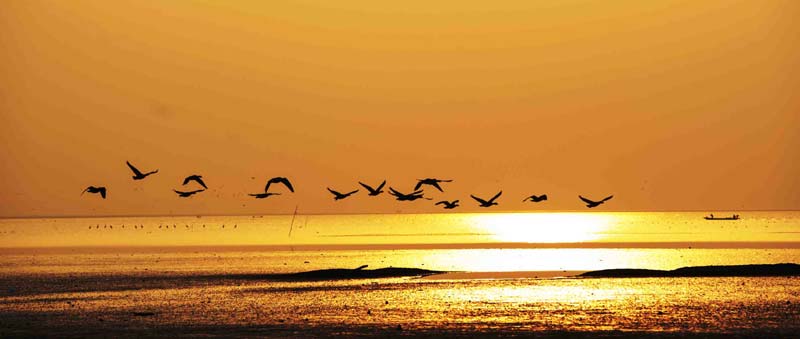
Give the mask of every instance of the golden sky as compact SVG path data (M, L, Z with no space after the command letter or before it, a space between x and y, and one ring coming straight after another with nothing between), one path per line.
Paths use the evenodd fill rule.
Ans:
M8 1L0 3L0 216L45 215L291 213L297 204L304 213L432 212L438 198L462 200L462 211L479 211L469 194L488 197L503 189L496 211L582 209L577 194L598 198L612 194L616 197L597 210L800 209L800 70L800 2L791 1L405 1L395 4L373 1ZM359 180L376 185L384 179L401 191L409 191L417 178L454 179L440 192L428 190L435 201L397 202L387 196L367 197L364 191L336 203L324 187L345 191L356 189ZM284 175L293 181L298 192L256 201L242 194L261 191L267 178ZM202 174L211 190L183 200L171 192L189 174ZM126 159L144 170L159 169L159 173L142 181L132 182ZM88 185L108 186L109 199L78 194ZM547 193L551 200L536 205L520 201L530 194Z

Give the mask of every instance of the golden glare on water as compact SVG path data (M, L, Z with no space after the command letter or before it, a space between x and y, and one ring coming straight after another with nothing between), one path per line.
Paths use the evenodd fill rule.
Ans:
M601 237L603 232L607 231L616 219L613 214L561 213L508 213L504 214L483 214L471 216L471 222L475 228L493 235L494 240L501 242L526 242L539 243L584 242L597 240Z

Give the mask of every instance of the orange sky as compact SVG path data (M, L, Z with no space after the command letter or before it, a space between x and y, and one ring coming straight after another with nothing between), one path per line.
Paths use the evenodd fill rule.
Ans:
M436 177L455 180L431 197L462 200L462 211L479 211L469 194L489 197L502 188L505 193L495 211L580 209L577 193L598 198L614 193L615 197L600 210L800 209L800 96L800 23L796 19L800 6L796 1L532 1L406 1L396 6L374 1L293 1L280 4L258 1L7 1L0 4L0 216L45 215L291 213L296 204L305 213L439 212L429 200L401 204L386 196L368 197L363 192L334 203L325 186L348 192L361 180L376 184L386 178L393 187L409 191L417 178ZM285 175L294 182L298 193L258 200L241 195L261 191L267 177ZM202 174L212 190L187 200L172 193L185 175ZM159 174L133 183L126 159L143 169L160 169ZM107 185L110 199L78 195L87 185ZM548 193L550 201L536 205L519 202L532 193Z

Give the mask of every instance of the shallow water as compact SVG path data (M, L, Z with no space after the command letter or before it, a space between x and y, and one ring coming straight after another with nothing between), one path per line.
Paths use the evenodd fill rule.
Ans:
M170 336L174 335L312 337L379 335L383 336L464 337L506 335L589 336L722 336L732 334L748 336L789 337L800 331L800 284L797 277L670 278L622 278L608 279L552 278L582 271L620 267L672 269L684 266L800 262L799 212L753 212L734 222L705 222L701 213L638 213L435 215L297 216L290 238L286 227L292 216L258 217L220 217L48 219L7 219L0 222L0 337L54 335L61 337L110 336ZM280 282L264 280L257 274L291 272L339 267L352 268L365 264L373 268L390 266L484 273L435 277L307 282Z

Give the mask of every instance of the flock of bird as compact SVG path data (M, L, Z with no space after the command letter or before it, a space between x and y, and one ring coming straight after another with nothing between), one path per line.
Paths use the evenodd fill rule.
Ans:
M413 192L406 194L389 187L389 194L393 196L399 201L413 201L418 199L433 200L424 196L423 185L432 186L441 192L445 192L439 184L453 181L433 178L418 179ZM263 192L248 194L257 199L267 198L274 195L280 195L281 193L269 191L271 184L281 184L294 194L294 187L286 177L275 177L268 180ZM190 175L183 180L183 187L193 181L203 188L187 191L172 190L180 197L186 198L204 191L208 188L200 175ZM498 204L496 200L504 193L500 191L488 200L473 195L469 195L480 205L477 206L487 208ZM143 173L130 163L126 161L127 165L133 173L133 180L142 180L151 175L158 173L158 170ZM362 182L358 183L368 191L368 196L376 196L381 194L386 184L385 180L375 188ZM345 199L358 192L358 189L343 193L328 187L327 189L333 196L334 201ZM612 195L598 201L592 200L579 195L579 199L585 203L588 208L597 207L613 197ZM99 193L104 200L107 194L107 189L103 186L89 186L81 193ZM460 206L458 200L443 200L435 203L435 205L443 205L443 209L453 209ZM528 201L536 203L548 200L546 193L541 195L532 195L522 200L524 202Z

